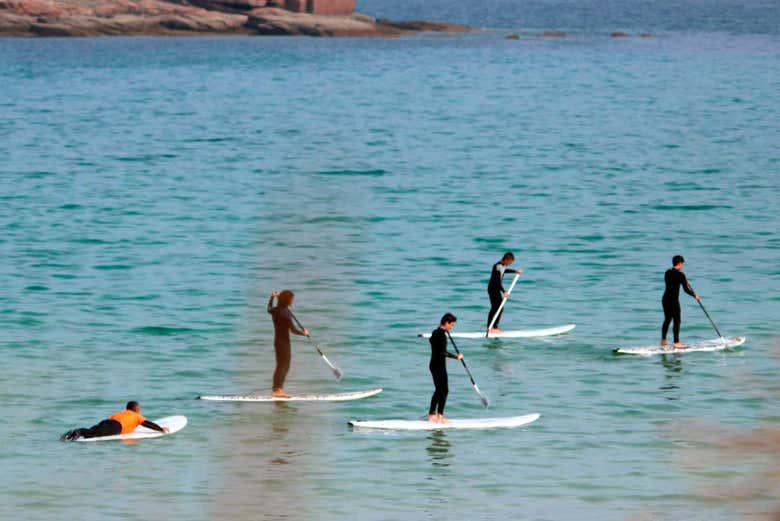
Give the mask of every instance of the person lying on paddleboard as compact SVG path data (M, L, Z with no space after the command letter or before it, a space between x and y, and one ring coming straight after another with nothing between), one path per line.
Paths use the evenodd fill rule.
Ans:
M508 252L503 255L501 260L493 265L487 291L490 299L491 307L488 315L487 324L489 328L492 321L494 326L487 332L490 334L500 333L499 324L503 310L499 313L494 323L493 318L501 305L503 299L509 296L502 284L503 277L505 273L513 273L522 274L522 269L507 269L514 262L515 258L513 252Z
M304 336L309 336L308 329L300 329L296 327L289 309L292 305L294 300L294 292L287 290L280 291L273 291L268 302L267 311L271 315L274 326L274 343L276 366L273 376L272 393L274 397L287 398L291 396L283 391L283 387L285 379L290 367L291 357L290 331L297 335ZM273 306L274 298L277 298L277 305Z
M126 404L126 409L113 414L108 419L104 420L90 428L81 428L70 430L61 436L61 441L72 441L81 438L91 438L131 433L139 426L143 426L161 432L169 432L169 427L161 427L155 423L148 420L140 414L141 409L139 403L135 401L131 401Z
M681 286L687 294L692 296L695 300L699 301L700 297L693 291L689 284L685 275L682 271L685 261L682 255L677 255L672 258L673 267L669 269L665 272L665 291L662 298L662 304L664 315L664 319L662 327L662 335L661 346L667 346L668 343L666 339L670 322L674 321L673 330L674 341L673 347L679 349L685 348L687 346L680 342L679 336L681 321L681 309L679 301L679 290Z
M462 360L464 356L460 353L456 354L447 351L447 332L453 328L457 320L455 316L447 312L441 319L439 327L433 331L429 340L431 347L431 358L429 364L429 369L432 374L435 390L432 396L428 416L428 422L447 423L443 415L448 393L448 376L446 366L446 359L451 358Z

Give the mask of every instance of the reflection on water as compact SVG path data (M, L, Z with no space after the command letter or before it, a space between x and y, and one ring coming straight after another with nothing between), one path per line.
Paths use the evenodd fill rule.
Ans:
M677 354L662 354L660 358L662 365L669 371L673 373L680 373L682 370L682 357Z
M488 349L497 350L505 349L507 346L504 341L500 338L488 338L485 343Z
M450 465L449 461L453 456L450 452L451 443L447 439L444 431L433 431L431 435L427 438L430 442L426 448L430 461L433 467L449 467Z
M244 404L235 408L229 419L229 424L219 442L220 462L214 474L220 480L214 484L222 490L215 507L214 518L222 519L236 516L243 519L257 515L259 519L281 517L294 505L295 510L304 516L312 509L311 501L307 498L308 476L313 465L309 433L317 428L312 424L312 419L297 407L285 402L274 402L269 408L267 404Z
M660 358L661 363L667 371L664 373L666 384L661 386L659 389L665 392L665 399L675 401L680 399L680 395L675 391L679 391L680 387L676 384L676 380L681 376L682 370L682 357L677 354L662 354Z

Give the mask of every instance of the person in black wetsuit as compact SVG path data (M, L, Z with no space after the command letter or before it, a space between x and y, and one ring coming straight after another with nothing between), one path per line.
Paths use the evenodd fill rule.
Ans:
M672 258L673 267L669 269L665 272L665 291L662 298L662 305L664 313L664 319L662 327L662 336L661 345L667 347L668 343L666 339L670 323L674 321L673 330L674 340L673 347L679 349L686 348L685 344L681 343L679 336L681 320L681 309L679 301L679 290L681 286L687 294L692 296L695 300L699 301L700 297L693 291L689 284L685 275L682 271L685 261L681 255L677 255Z
M491 307L488 315L487 326L489 327L504 298L509 296L503 287L502 280L505 273L513 273L522 274L522 269L508 269L507 267L513 263L515 259L513 252L508 252L503 255L501 260L493 265L487 291L490 299ZM503 310L499 314L488 333L492 334L501 332L499 325Z
M464 356L460 353L454 354L447 351L447 332L453 328L457 320L455 316L448 312L441 318L440 325L432 333L429 341L431 345L431 358L429 364L429 369L432 375L435 388L431 401L427 420L431 422L444 423L448 422L443 415L448 393L448 378L446 366L446 359L451 358L462 360Z
M308 336L310 332L306 329L300 329L296 327L289 309L294 300L294 292L287 290L281 292L273 291L268 301L267 310L271 315L274 326L274 343L276 366L273 377L272 395L276 397L288 398L291 396L283 391L283 385L290 366L291 354L290 331L297 335ZM273 305L274 298L277 298L277 306Z

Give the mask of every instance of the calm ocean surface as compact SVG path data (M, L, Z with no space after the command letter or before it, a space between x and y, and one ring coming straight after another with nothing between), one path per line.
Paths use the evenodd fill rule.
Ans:
M503 16L497 0L485 14L469 18L460 7L438 11L371 0L362 11L397 18L439 18L505 29L461 36L418 36L394 40L282 38L141 38L0 40L0 515L0 519L125 519L458 520L462 519L597 520L756 519L778 507L777 452L736 450L723 440L758 428L780 428L780 336L775 325L780 312L780 40L774 3L689 2L677 15L666 1L638 24L624 11L592 14L601 3L577 4L588 16ZM552 340L458 342L492 407L484 412L460 366L450 362L449 417L479 417L542 413L541 420L523 429L434 433L350 432L349 418L423 418L430 396L429 345L415 333L432 330L445 310L458 314L460 331L482 327L488 304L485 289L491 264L512 249L525 272L506 308L502 326L514 329L577 323L573 334ZM382 386L380 396L352 403L286 405L205 403L195 396L268 389L273 368L272 327L264 308L271 289L294 288L297 314L346 374L338 384L308 343L296 339L287 389L296 392L341 392ZM649 358L614 357L612 347L658 341L663 273L673 253L685 254L687 274L723 333L749 337L738 351ZM90 425L124 406L136 398L150 419L184 413L191 423L175 436L137 443L62 444L57 437L68 428ZM683 296L683 339L712 338L716 335L693 300ZM657 38L610 39L612 30L647 30ZM530 28L568 30L568 39L539 39ZM536 3L548 15L564 4ZM508 30L520 30L521 40L505 40Z

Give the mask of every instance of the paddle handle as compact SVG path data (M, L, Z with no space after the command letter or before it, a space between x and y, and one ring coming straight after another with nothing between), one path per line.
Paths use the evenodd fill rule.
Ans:
M517 282L520 275L519 273L516 273L510 286L506 293L507 294L503 299L498 309L491 320L486 331L486 337L488 336L490 331L495 323L503 308L508 298Z

